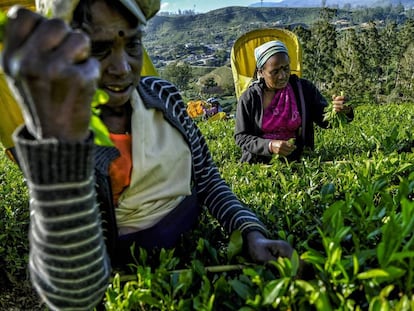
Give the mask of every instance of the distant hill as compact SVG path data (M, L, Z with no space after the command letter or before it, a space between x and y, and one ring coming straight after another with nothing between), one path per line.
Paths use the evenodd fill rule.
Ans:
M222 87L223 89L227 89L231 88L234 89L232 72L230 67L226 66L222 66L215 69L209 73L203 76L198 79L198 83L203 84L207 79L212 78L214 79L218 86Z
M275 27L292 28L297 25L310 25L318 19L321 9L321 7L246 7L231 6L207 12L203 14L183 15L158 15L151 19L148 24L146 30L147 34L144 39L146 46L154 53L150 54L155 57L160 53L164 54L166 49L170 50L178 46L182 52L191 45L207 45L214 49L219 45L224 49L228 49L240 35L250 30L262 27ZM368 16L367 20L363 20L360 13L340 9L337 13L336 19L345 19L353 23L358 23L365 22L373 18ZM383 20L397 20L399 16L392 16L392 12L384 12ZM312 3L321 0L306 0L306 3ZM282 0L285 1L300 2L305 0ZM379 15L377 13L374 18L377 19ZM343 0L346 1L356 1L354 0Z
M324 2L326 6L331 7L335 6L339 7L343 7L349 5L354 8L357 7L378 7L391 5L395 6L401 4L408 8L414 7L414 0L363 0L365 1L357 0L328 0ZM304 7L322 7L322 0L280 0L282 1L264 2L259 2L253 3L248 7Z
M292 29L297 26L310 27L319 19L322 8L318 7L262 7L245 7L233 6L215 10L202 14L180 15L157 15L149 21L144 38L144 44L153 62L157 68L162 68L175 61L184 61L192 66L219 67L228 64L228 57L235 41L243 34L254 29L265 28L283 28ZM347 27L356 25L373 20L402 22L406 18L402 10L378 10L374 9L366 10L353 10L338 9L333 21L338 20L345 21ZM340 27L345 27L342 22Z
M159 45L175 43L197 43L212 44L233 41L247 30L265 25L275 26L280 25L284 27L291 24L300 23L310 24L318 18L320 12L320 8L262 8L237 7L233 6L210 11L208 13L191 15L169 16L159 15L150 20L146 30L147 34L144 40L151 43L155 43Z

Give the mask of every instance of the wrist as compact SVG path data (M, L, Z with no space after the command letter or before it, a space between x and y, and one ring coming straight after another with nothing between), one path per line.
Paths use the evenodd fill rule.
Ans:
M346 105L344 105L343 110L344 113L347 114L351 112L351 107Z
M251 231L246 234L246 241L249 243L257 240L258 239L262 239L266 238L264 234L262 232L255 230L253 231Z

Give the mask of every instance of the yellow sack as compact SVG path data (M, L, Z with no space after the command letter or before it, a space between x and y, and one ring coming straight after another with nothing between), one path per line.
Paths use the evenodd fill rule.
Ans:
M210 121L225 120L226 118L226 113L224 112L219 112L215 114L208 119L208 121Z
M158 73L154 65L153 65L152 61L147 52L145 48L143 48L143 66L141 70L141 77L148 76L158 76Z
M192 118L195 118L203 115L204 113L204 108L203 110L204 102L201 100L197 100L199 101L191 101L187 103L187 111L188 115Z
M35 10L35 0L1 0L0 3L0 10L7 12L9 8L13 7L12 6L17 4L31 10Z
M290 60L291 73L301 77L302 73L302 49L299 41L296 35L289 30L276 28L266 28L262 29L258 29L245 33L236 40L231 51L231 65L237 100L247 88L252 80L256 67L256 61L254 55L254 49L264 43L273 40L281 40L287 47Z
M14 146L11 136L15 129L24 122L21 111L17 103L8 86L4 72L0 69L0 141L4 148L8 149Z

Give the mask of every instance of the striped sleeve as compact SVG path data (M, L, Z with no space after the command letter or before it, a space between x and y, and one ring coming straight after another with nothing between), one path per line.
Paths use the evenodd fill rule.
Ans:
M110 263L106 251L102 230L99 210L95 201L95 193L93 173L94 164L93 159L94 146L92 138L86 143L63 143L53 139L40 141L31 139L24 128L14 135L19 163L26 179L30 195L30 229L29 233L30 245L29 268L32 283L41 297L51 310L92 310L101 300L106 290L110 272Z
M194 134L191 139L194 156L194 171L197 181L198 191L205 204L213 216L218 219L222 226L230 233L237 229L244 235L252 231L261 231L266 237L267 231L264 226L253 212L240 202L220 175L218 169L212 159L205 140L198 128L194 125Z
M197 191L199 197L210 212L220 223L229 234L235 230L240 230L244 235L252 231L259 231L266 235L268 234L266 228L253 212L240 202L220 175L217 167L213 161L206 142L201 132L195 123L187 113L185 105L176 87L167 81L153 77L143 78L143 82L164 102L166 112L179 122L179 126L186 136L192 152L193 169L193 173Z

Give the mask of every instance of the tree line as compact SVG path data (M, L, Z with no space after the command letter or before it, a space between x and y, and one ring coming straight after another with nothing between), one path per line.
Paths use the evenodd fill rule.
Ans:
M383 23L372 21L357 26L337 29L332 22L335 16L335 9L323 9L319 19L309 29L298 27L292 30L297 34L303 49L303 76L314 82L323 92L332 93L342 91L361 101L378 103L395 102L405 102L414 100L414 35L414 19L407 19L402 25L394 21L384 21Z

